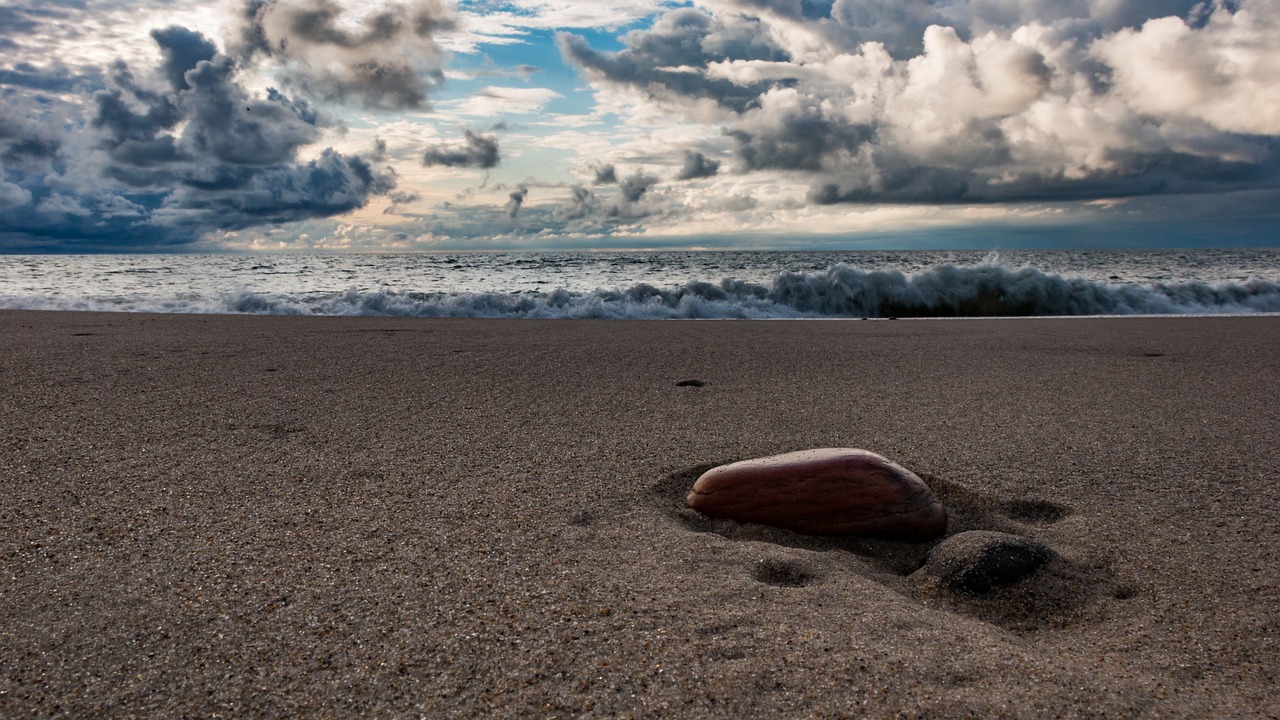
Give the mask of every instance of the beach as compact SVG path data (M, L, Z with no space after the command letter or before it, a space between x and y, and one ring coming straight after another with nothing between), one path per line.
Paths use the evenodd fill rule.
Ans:
M282 317L0 311L0 526L0 717L1103 717L1280 717L1280 561L1280 317L747 321L573 321ZM684 495L704 469L742 459L825 446L873 449L921 475L948 507L949 531L1000 530L1044 542L1059 556L1042 572L978 598L944 592L915 573L932 544L808 536L705 518L684 509Z

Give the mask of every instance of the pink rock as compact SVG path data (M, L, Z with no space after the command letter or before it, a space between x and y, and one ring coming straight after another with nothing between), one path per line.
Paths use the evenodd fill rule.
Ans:
M943 504L917 475L877 453L859 449L835 448L807 450L737 462L710 469L697 480L687 498L687 506L708 516L769 525L813 535L865 535L917 540L934 539L945 531L947 518Z

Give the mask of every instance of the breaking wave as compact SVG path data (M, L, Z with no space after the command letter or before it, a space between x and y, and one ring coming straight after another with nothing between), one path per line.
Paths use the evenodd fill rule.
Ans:
M1237 314L1280 313L1280 282L1263 279L1210 283L1195 281L1146 284L1106 283L1048 273L1032 268L1008 268L994 263L971 266L940 265L910 275L897 271L867 271L841 263L816 272L781 272L767 285L728 278L716 283L696 281L665 289L646 284L592 291L432 293L351 288L338 293L270 294L243 290L213 298L79 299L2 296L0 306L12 308L194 313L414 317L665 319L676 318L794 318L979 317L1162 314Z

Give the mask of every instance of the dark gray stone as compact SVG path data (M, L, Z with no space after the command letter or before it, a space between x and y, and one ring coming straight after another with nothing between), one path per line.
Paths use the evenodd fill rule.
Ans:
M1016 582L1034 573L1056 555L1048 546L1025 537L992 531L970 531L951 536L932 549L922 571L937 578L942 586L954 592L972 595L987 595L996 588Z

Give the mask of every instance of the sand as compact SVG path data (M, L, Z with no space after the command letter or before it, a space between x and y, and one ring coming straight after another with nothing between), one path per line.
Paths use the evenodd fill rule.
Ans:
M945 321L650 322L500 321L129 315L0 311L0 551L0 717L150 717L1279 717L1280 548L1280 318L1056 319ZM922 475L949 506L951 533L972 529L1012 532L1048 545L1058 557L1038 574L980 598L950 594L916 572L931 545L803 536L702 518L682 508L682 497L702 469L725 462L809 447L874 449Z

